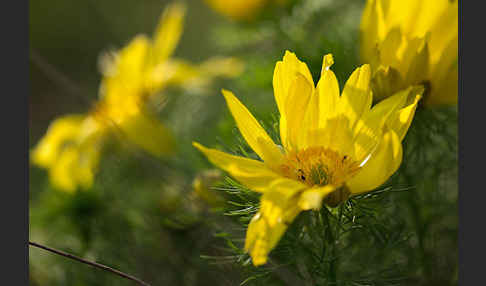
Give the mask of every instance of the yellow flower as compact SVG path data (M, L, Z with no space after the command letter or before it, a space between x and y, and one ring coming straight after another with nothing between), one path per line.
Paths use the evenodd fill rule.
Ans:
M253 20L269 2L273 2L270 0L205 0L206 3L214 10L221 14L234 20L240 21L245 20ZM288 0L273 0L273 1L281 5L285 4Z
M79 185L85 188L90 188L94 180L94 175L100 156L101 144L104 139L104 133L101 126L92 118L77 114L72 114L61 117L52 122L49 127L46 134L38 143L31 153L31 159L32 163L49 170L49 176L51 184L56 188L70 192L74 192Z
M195 141L193 145L206 155L211 162L224 170L241 183L254 191L262 193L259 212L253 217L248 227L244 249L250 252L254 265L266 264L268 252L276 245L288 226L301 211L320 208L322 200L333 207L348 196L358 194L375 189L385 182L398 168L402 159L402 141L410 125L423 90L420 86L408 88L384 100L372 108L372 93L370 89L370 65L364 65L354 71L346 83L341 95L336 77L330 68L333 63L332 55L324 55L321 76L316 88L306 64L302 62L292 53L287 51L282 60L276 63L273 79L274 95L280 114L280 136L282 147L275 143L246 108L231 92L223 90L224 97L242 135L262 161L232 155L204 147Z
M199 66L194 66L183 60L170 58L182 34L184 16L186 7L181 4L177 3L168 6L162 15L152 41L143 35L137 36L123 49L117 54L105 57L103 63L103 78L100 90L101 99L95 109L96 117L109 124L114 124L123 134L127 140L137 145L156 156L160 156L170 153L173 148L173 141L170 131L156 118L154 110L150 110L148 102L153 101L156 95L161 96L160 92L167 86L182 86L188 88L193 88L207 85L215 76L227 76L231 77L239 74L242 70L242 64L239 60L232 58L216 58L210 59ZM206 69L209 64L212 70Z
M111 134L122 135L121 140L125 140L156 156L168 155L172 152L174 145L171 133L159 120L153 107L156 97L168 86L182 86L189 89L206 85L216 76L234 77L242 71L242 62L233 58L212 58L198 66L194 66L183 60L170 58L183 31L183 22L186 8L181 4L170 4L161 16L153 41L143 35L136 36L128 45L116 53L105 55L101 62L103 75L100 91L100 99L87 115L68 115L55 120L50 126L46 134L32 151L32 163L49 170L50 182L57 188L70 192L76 191L77 187L90 188L93 183L104 141Z
M458 1L440 0L411 0L407 1L397 0L368 0L362 15L361 28L361 58L363 62L370 63L373 73L372 87L377 100L391 95L395 92L411 85L422 84L426 87L423 100L425 105L452 104L457 104L458 74Z

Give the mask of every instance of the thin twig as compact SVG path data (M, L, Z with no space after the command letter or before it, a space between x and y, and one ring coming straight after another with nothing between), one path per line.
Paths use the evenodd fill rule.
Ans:
M101 264L85 260L81 258L65 252L48 247L34 242L29 241L29 245L40 248L53 253L72 259L92 266L103 270L111 272L118 275L122 277L136 282L141 285L147 286L151 285L135 277L112 268Z
M73 95L84 103L90 104L91 102L85 95L80 87L72 80L50 63L34 49L31 49L29 55L30 59L45 75L48 79L52 81L60 87L68 92Z

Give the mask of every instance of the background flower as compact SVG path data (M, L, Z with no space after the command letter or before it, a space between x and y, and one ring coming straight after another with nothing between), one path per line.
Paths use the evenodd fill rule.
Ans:
M362 62L371 64L373 72L373 89L376 97L380 99L389 96L395 92L408 86L416 84L423 84L426 88L424 96L424 105L457 104L458 60L458 1L441 0L422 1L368 0L364 9L361 24L361 58Z
M269 4L273 4L284 5L289 0L204 0L212 9L221 14L234 20L239 20L237 21L246 20L254 20L261 12L263 8Z
M244 65L237 59L219 57L211 59L199 66L193 66L189 62L170 58L182 34L185 6L176 3L168 6L161 16L153 41L142 35L138 35L125 47L118 52L109 53L104 55L101 62L103 76L100 89L100 97L88 115L69 115L53 122L45 137L33 150L32 163L49 170L50 180L55 187L71 192L75 191L79 185L86 189L91 188L99 160L103 141L112 134L118 135L120 140L139 147L156 156L163 156L173 153L174 141L172 134L161 122L156 115L157 111L153 106L155 101L161 101L165 95L160 93L169 86L183 86L189 89L207 87L214 77L224 76L231 77L240 74Z

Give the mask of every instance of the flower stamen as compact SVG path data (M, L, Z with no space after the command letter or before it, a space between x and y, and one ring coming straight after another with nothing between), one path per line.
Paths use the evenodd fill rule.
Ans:
M330 184L340 185L355 174L360 168L357 162L353 161L349 156L339 154L339 153L328 148L320 147L311 147L297 152L292 152L288 154L284 163L279 166L279 172L285 177L298 180L310 186L324 186Z

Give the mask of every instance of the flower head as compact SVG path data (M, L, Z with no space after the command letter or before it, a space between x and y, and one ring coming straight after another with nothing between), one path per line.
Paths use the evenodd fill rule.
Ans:
M280 137L282 147L275 143L246 108L231 92L223 90L224 97L242 135L261 160L255 160L232 155L194 143L192 144L205 154L211 162L224 170L245 186L262 194L259 212L252 218L247 231L245 249L249 251L255 265L266 263L268 253L276 245L288 226L301 211L320 208L323 200L332 207L349 196L372 190L383 184L400 166L402 158L402 141L412 121L423 88L414 86L397 93L371 108L372 94L370 87L371 72L369 65L364 65L354 71L346 83L341 95L336 77L330 68L333 63L332 54L324 56L320 79L316 87L306 65L288 50L281 61L277 62L273 78L274 95L280 114Z
M172 153L174 145L170 130L162 124L151 107L156 99L167 86L181 86L188 89L205 86L218 76L234 77L242 71L242 64L238 59L215 57L197 66L180 59L170 58L182 34L185 8L182 4L171 4L166 8L161 17L153 39L143 35L138 35L126 46L118 52L104 55L101 62L103 76L100 89L100 98L89 113L82 115L68 115L55 120L48 129L47 133L32 151L32 163L49 170L50 183L59 189L71 192L79 187L90 188L93 183L103 144L106 138L113 134L121 135L122 139L156 156L162 156Z
M363 13L361 23L361 58L363 62L371 64L372 72L372 87L376 98L380 99L389 96L402 89L415 84L423 84L426 88L423 101L425 105L446 104L457 104L457 97L458 69L457 65L458 55L458 0L453 1L445 0L412 0L408 1L394 0L368 0Z
M168 86L181 86L188 89L205 86L215 77L220 76L232 77L239 74L242 69L242 64L239 60L232 58L212 58L198 66L181 59L170 58L182 34L184 18L186 7L179 3L168 5L161 17L152 40L144 35L137 36L124 48L114 55L105 57L103 64L103 79L101 84L100 93L101 98L95 109L95 113L106 123L114 123L124 135L127 140L139 146L154 155L159 156L169 154L173 148L173 140L170 132L156 117L153 110L149 109L149 103L157 97L159 102L163 96L162 91ZM109 118L108 122L103 118Z

